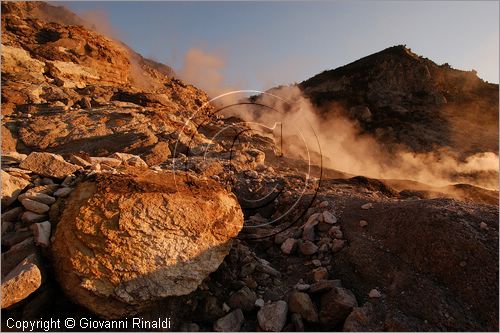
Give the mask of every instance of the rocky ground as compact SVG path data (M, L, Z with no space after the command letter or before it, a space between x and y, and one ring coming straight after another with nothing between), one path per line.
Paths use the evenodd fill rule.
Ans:
M384 181L348 175L313 164L309 173L304 161L282 156L276 143L230 118L211 116L205 93L167 75L168 70L130 53L128 48L74 23L76 19L64 11L52 16L50 4L2 3L2 249L2 330L8 330L5 319L68 318L120 319L133 316L151 319L170 317L173 331L442 331L498 331L498 192L461 184L459 193L441 188L408 186L406 181ZM137 63L152 85L139 87L131 74ZM214 133L230 127L228 135L214 137ZM186 121L193 110L199 110L197 119ZM235 142L233 133L243 133Z
M139 156L120 154L104 158L82 158L72 154L68 162L58 155L48 153L6 154L2 160L10 162L2 171L4 188L12 190L2 215L2 307L6 308L3 317L32 318L43 316L91 316L86 307L104 318L119 318L127 314L171 316L178 330L289 330L493 330L496 324L497 291L498 207L491 205L460 202L448 199L401 198L398 192L376 181L363 178L331 181L326 179L320 188L307 190L303 198L297 196L302 185L293 174L281 177L286 190L268 207L246 209L245 227L233 244L220 248L209 244L201 232L189 226L215 215L221 219L215 233L219 236L231 223L220 208L205 208L199 217L188 208L202 204L189 203L186 209L176 213L156 202L155 193L163 193L160 200L180 206L202 198L189 192L209 191L213 197L214 186L206 183L227 176L222 158L205 161L210 167L200 170L201 163L193 163L192 175L178 171L178 185L202 182L185 193L165 183L165 179L172 179L169 167L148 167ZM234 173L236 184L250 180L259 188L269 187L271 178L285 174L278 164L250 177L252 168ZM178 220L172 240L150 233L161 218ZM109 294L105 281L112 285L129 279L116 277L117 272L106 265L123 265L123 269L129 270L137 259L141 266L123 275L136 276L128 286L122 283ZM297 201L295 209L269 227L249 228L281 216ZM185 232L197 234L198 243L192 255L187 254L192 238L183 239ZM156 259L151 262L129 252L143 251L145 258L154 254L161 243ZM193 280L181 272L186 269L200 277ZM188 265L182 269L183 256L191 257ZM164 198L173 191L180 199ZM235 190L241 202L246 195ZM187 296L161 298L188 292ZM261 171L265 160L255 166ZM78 208L83 199L87 208ZM129 244L120 238L132 239ZM211 264L204 256L216 261Z

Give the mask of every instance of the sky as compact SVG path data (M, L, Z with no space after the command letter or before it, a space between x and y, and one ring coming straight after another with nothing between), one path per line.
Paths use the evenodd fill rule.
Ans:
M114 38L118 38L143 55L171 66L178 72L198 71L200 64L210 68L198 76L216 76L212 83L227 87L262 90L281 84L285 85L302 81L324 70L336 68L393 45L404 44L414 52L441 64L446 62L455 68L466 70L476 69L480 77L489 82L499 83L499 1L372 1L244 2L86 2L60 2L79 15L92 19ZM191 61L199 64L190 67Z

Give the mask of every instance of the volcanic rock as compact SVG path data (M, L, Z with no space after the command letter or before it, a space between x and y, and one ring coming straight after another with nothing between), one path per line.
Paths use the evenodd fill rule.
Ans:
M39 202L44 204L49 205L53 204L56 200L55 198L49 195L42 193L38 193L28 192L18 196L18 201L23 201L25 198L28 199Z
M48 212L50 208L49 206L40 202L29 199L26 198L21 201L22 205L28 210L35 213L39 214L43 214Z
M194 177L178 173L174 178L173 173L129 169L129 175L98 175L95 181L90 180L80 183L69 197L55 234L53 249L55 272L65 292L76 302L85 306L102 317L113 318L135 313L156 300L167 296L184 295L194 290L208 274L216 270L229 250L232 237L236 236L242 227L243 217L239 206L234 197L212 181L201 181Z
M109 156L109 158L112 158L120 160L126 165L140 167L145 167L147 168L148 166L140 157L132 154L120 153L114 153Z
M384 315L383 311L377 311L372 303L367 302L361 307L355 307L349 316L347 317L343 326L343 331L352 332L361 332L378 331L382 331L386 329L383 325L384 320L383 315Z
M14 230L14 223L12 222L2 222L1 225L1 235L5 234L6 233Z
M227 302L230 307L234 309L239 308L245 311L251 311L254 307L257 297L255 293L246 286L234 293L230 296Z
M219 319L215 322L213 327L214 331L219 332L238 332L240 329L244 321L244 316L241 309L236 309L225 316Z
M341 239L343 236L343 234L339 226L334 226L329 229L328 234L332 237L336 239Z
M498 151L498 85L483 81L475 71L464 71L452 68L447 64L439 65L424 57L417 55L403 45L397 45L368 56L336 69L322 72L299 84L302 93L324 112L322 118L336 117L335 111L328 107L332 103L343 106L343 115L355 121L361 128L361 132L372 135L387 148L406 146L411 152L428 152L437 147L444 147L457 153L471 152ZM491 123L488 129L484 130L485 123ZM450 134L450 128L456 128L455 133Z
M312 271L312 279L316 282L327 279L329 274L327 269L324 267L318 267Z
M1 254L1 271L2 279L11 271L23 260L27 257L31 255L36 253L36 249L33 238L30 237L14 245L7 251Z
M309 295L305 293L301 292L292 292L289 297L288 305L291 312L300 314L302 318L310 322L318 322L318 315L314 305Z
M312 242L307 240L303 241L299 241L299 249L302 254L307 256L316 253L318 250L318 246Z
M291 321L294 326L296 332L303 332L304 330L304 323L303 323L301 315L297 313L292 313L291 317Z
M29 181L19 177L12 176L3 170L1 170L1 176L2 190L1 197L2 195L1 203L3 207L11 205L17 198L19 194L29 183Z
M333 224L337 223L337 219L333 214L328 211L324 211L323 214L323 221L329 224Z
M33 231L35 242L35 244L41 246L45 247L49 246L50 242L51 230L51 226L50 222L46 221L44 222L39 223L35 223L29 228Z
M76 155L72 154L70 155L69 161L74 164L83 167L87 167L91 166L91 163L88 161Z
M43 152L32 152L20 165L21 168L32 171L35 173L45 177L48 177L62 179L80 169L81 167L72 164L65 161L61 156L54 154Z
M22 207L15 207L1 214L1 221L4 222L16 222L23 211ZM2 186L4 186L3 183L2 181Z
M293 238L287 238L281 245L281 250L283 253L288 255L292 253L296 248L297 244L297 240Z
M368 295L368 297L373 298L379 298L381 297L381 293L376 289L372 289L372 291L371 289Z
M47 220L47 216L45 215L37 214L30 211L25 211L21 216L21 221L28 225L35 223L40 222Z
M2 235L1 242L2 246L11 247L15 245L32 236L32 232L28 230L23 231L9 232L8 232Z
M335 288L325 294L321 298L321 309L319 315L319 320L324 327L333 329L337 325L344 321L350 313L353 308L358 305L355 296L351 291L344 288Z
M260 309L257 314L257 317L260 328L265 331L280 332L283 328L286 322L288 309L288 306L286 302L280 300L272 303L267 304Z
M334 253L339 252L343 248L345 244L345 240L335 239L332 242L332 250Z
M154 166L162 163L168 159L170 157L171 153L169 146L166 142L161 141L154 145L149 152L143 155L143 160L150 166Z
M360 207L365 210L373 208L373 203L365 203L367 204L364 204Z
M27 156L26 154L21 154L15 151L3 151L1 157L1 161L2 165L7 165L18 164L22 162Z

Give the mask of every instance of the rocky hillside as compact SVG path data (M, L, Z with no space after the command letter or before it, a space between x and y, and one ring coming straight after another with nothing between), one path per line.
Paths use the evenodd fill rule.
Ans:
M75 15L61 8L38 2L17 3L2 2L2 114L4 118L2 126L2 150L17 150L21 152L44 150L58 152L81 151L97 155L104 155L117 151L144 153L168 149L167 144L169 136L175 129L183 127L183 121L176 116L181 113L191 113L201 107L207 98L205 93L172 77L170 68L145 59L121 43L112 40L82 26L66 25L66 23L82 23ZM150 125L143 119L151 119Z
M467 72L451 68L448 64L438 65L430 60L414 54L410 49L400 45L389 48L333 70L325 71L298 84L302 91L317 106L321 108L324 117L329 118L333 109L338 110L359 123L363 133L373 134L381 142L394 148L401 144L415 152L426 152L445 147L463 156L481 152L498 152L498 85L485 82L478 77L474 71Z
M2 3L2 148L1 285L2 331L15 329L9 320L61 319L61 325L51 330L66 331L65 318L75 318L76 330L166 330L160 326L132 327L131 315L153 323L170 318L170 330L191 331L498 331L498 193L461 184L437 189L400 180L384 181L345 174L283 155L278 143L236 119L214 115L204 92L173 77L169 67L146 60L121 43L98 34L66 9L42 3ZM325 96L303 83L303 88L319 104L331 102L368 106L366 124L380 123L375 106L344 91L338 98L330 90L336 78L314 83L326 91ZM129 326L112 327L110 320L119 320ZM367 65L366 70L389 74ZM394 121L395 131L405 124Z

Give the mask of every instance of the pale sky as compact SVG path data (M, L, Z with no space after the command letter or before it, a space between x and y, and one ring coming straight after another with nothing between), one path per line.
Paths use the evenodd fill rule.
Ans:
M176 71L182 71L187 54L202 56L208 66L214 66L215 75L220 74L219 84L247 89L266 89L276 85L299 82L327 69L333 69L395 44L405 44L415 52L440 64L448 62L452 67L465 70L475 69L480 77L490 82L499 83L499 1L378 1L254 2L117 2L60 2L81 16L91 17L112 34L143 55L172 66Z

